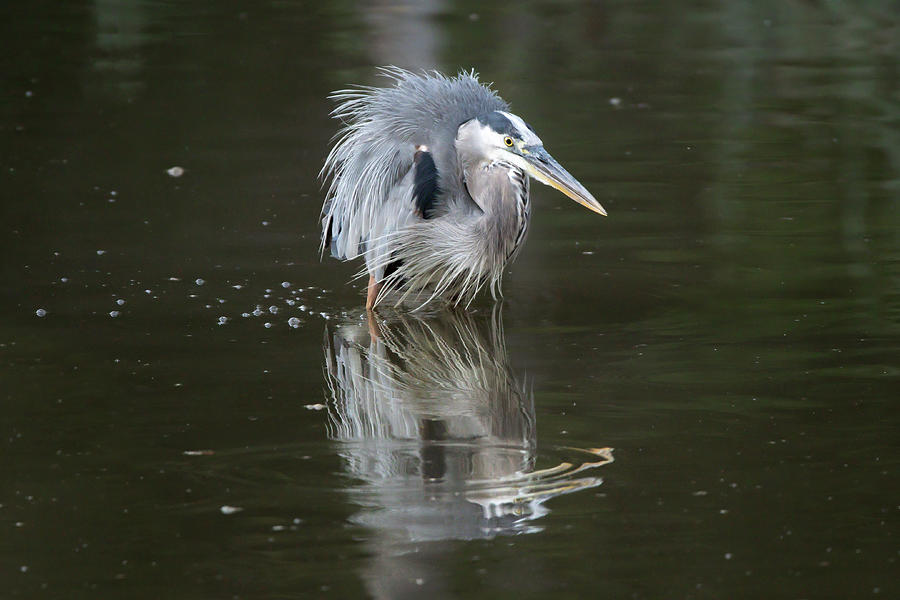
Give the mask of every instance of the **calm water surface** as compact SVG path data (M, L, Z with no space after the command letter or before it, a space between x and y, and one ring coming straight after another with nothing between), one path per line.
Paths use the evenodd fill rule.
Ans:
M722 3L528 2L513 10L478 2L173 2L11 3L0 9L0 191L0 587L3 597L42 598L546 598L900 598L898 450L900 355L900 6L895 2L728 2ZM374 65L449 70L474 67L538 130L551 152L597 196L611 214L603 220L543 186L536 187L531 238L507 277L502 307L483 298L471 312L364 319L356 265L318 260L319 169L335 127L326 93L350 83L378 84Z

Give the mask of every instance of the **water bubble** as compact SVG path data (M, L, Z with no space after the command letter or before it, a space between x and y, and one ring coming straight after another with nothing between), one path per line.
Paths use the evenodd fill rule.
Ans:
M106 250L99 249L95 251L97 255L100 256L104 255L106 252Z
M289 326L295 329L299 327L301 323L300 319L296 317L291 317L288 321Z
M66 277L61 277L59 282L66 283L70 280Z
M231 506L227 505L220 506L220 511L222 514L229 515L239 512L244 509L240 507Z
M173 166L166 171L169 176L176 178L182 176L185 172L183 168L179 166Z
M218 319L217 323L218 325L222 325L226 324L228 319L224 316L219 316Z
M47 312L44 308L40 308L35 311L36 316L41 317L47 316Z
M253 315L258 317L259 316L260 316L264 313L258 305L252 312Z
M272 314L277 314L278 312L278 307L273 305L268 308L268 311Z
M200 286L204 285L205 282L206 281L201 278L197 278L195 281L196 286Z
M264 327L266 328L270 328L274 325L270 322L266 322L265 324L264 322Z
M109 315L111 318L115 318L119 316L120 314L120 312L116 310L114 310L109 312Z
M292 285L290 284L292 283L285 281L281 283L281 287L286 289L287 288L288 288Z
M126 302L125 300L120 298L116 300L116 304L120 306L124 305Z

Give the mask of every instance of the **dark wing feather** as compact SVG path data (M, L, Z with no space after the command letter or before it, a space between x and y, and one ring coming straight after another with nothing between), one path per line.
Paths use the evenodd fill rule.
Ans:
M438 171L431 153L419 149L414 155L415 173L413 195L416 207L423 219L429 219L434 216L438 197L440 193Z

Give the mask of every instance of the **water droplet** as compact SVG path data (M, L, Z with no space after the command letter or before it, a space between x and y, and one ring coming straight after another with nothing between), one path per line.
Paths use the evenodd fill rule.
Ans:
M205 282L206 281L201 278L197 278L195 281L196 286L200 286L204 285Z
M125 300L120 298L116 300L116 304L120 306L124 305L126 302Z
M115 318L119 316L120 314L120 312L116 310L114 310L109 312L109 315L111 318Z
M266 328L270 328L274 325L270 322L266 322L265 324L264 322L264 327Z
M217 323L218 325L222 325L226 324L228 319L224 316L219 316L218 319Z
M301 323L300 319L296 317L291 317L288 321L289 326L295 329L299 327Z
M179 166L173 166L166 171L169 176L176 178L182 176L185 172L183 168Z
M240 507L231 506L227 505L220 506L220 511L222 514L229 515L239 512L244 509Z
M270 306L268 310L271 314L277 314L278 312L278 307L273 305L274 306Z
M105 250L101 250L99 249L95 251L98 256L101 256L105 254L106 252Z
M47 316L47 312L44 308L40 308L35 311L36 316L41 317Z
M287 288L288 288L292 285L290 284L292 283L285 281L281 283L281 287L286 289Z

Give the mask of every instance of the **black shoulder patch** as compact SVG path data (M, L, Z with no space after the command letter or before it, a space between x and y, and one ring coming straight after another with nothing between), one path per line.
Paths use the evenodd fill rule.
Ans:
M438 182L438 172L431 153L420 149L414 154L415 168L415 173L413 191L413 196L416 207L425 220L433 217L439 191Z
M511 135L515 135L515 129L512 122L504 115L498 111L494 111L477 117L478 121L483 125L490 127L494 131L500 134Z

